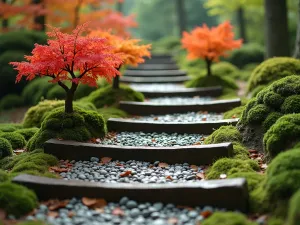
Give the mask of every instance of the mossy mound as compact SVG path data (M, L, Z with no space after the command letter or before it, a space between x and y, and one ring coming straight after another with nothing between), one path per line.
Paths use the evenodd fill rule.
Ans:
M239 118L241 117L243 110L244 112L245 106L238 106L240 107L233 108L233 109L228 111L224 113L224 119L228 119Z
M106 134L107 130L105 121L103 117L98 113L94 111L86 111L77 107L74 108L74 112L70 114L64 112L64 107L62 107L54 110L47 115L43 122L40 130L30 139L26 148L30 151L43 147L44 142L52 138L57 138L65 140L72 140L81 142L85 142L93 138L97 138L102 137Z
M218 160L210 167L206 177L209 179L219 179L220 175L223 174L231 175L235 173L242 172L254 172L259 170L259 166L258 163L253 160L249 159L250 160L244 160L228 158L223 158Z
M118 107L119 102L122 101L133 101L142 102L144 101L144 97L142 93L134 91L133 89L129 87L121 84L119 89L115 89L110 86L104 87L92 92L88 97L84 98L85 101L88 101L92 103L97 107L95 108L101 108L109 106L114 107Z
M275 57L267 60L261 63L252 73L248 83L248 92L252 92L254 89L260 85L267 85L282 78L292 75L296 75L300 74L300 61L296 59L287 57Z
M8 140L14 150L17 149L21 149L26 146L26 141L24 137L20 134L13 132L8 132L0 134L0 138L3 138Z
M256 189L261 183L265 178L265 176L256 172L238 172L230 175L228 178L239 178L241 177L246 179L247 181L248 189L250 192Z
M294 145L300 141L300 114L288 114L284 116L283 116L276 121L266 133L263 138L264 148L268 156L272 157L272 158L282 151L294 147Z
M50 100L44 100L46 101L42 101L37 105L32 107L26 112L23 123L24 128L40 127L43 121L49 113L53 112L51 111L58 108L64 106L65 102L61 100L62 101ZM74 102L74 106L76 106L83 109L90 110L96 110L95 106L92 103L88 102Z
M128 114L124 111L117 108L112 107L108 107L106 108L102 108L97 110L99 114L100 113L103 116L106 121L110 118L124 118L128 116Z
M18 108L24 105L24 101L23 101L22 97L16 94L8 94L1 99L0 104L0 109L5 110L13 109L14 108Z
M37 198L34 192L23 186L15 184L8 182L2 182L4 183L0 183L0 207L2 210L3 208L6 213L11 214L18 217L26 214L33 210L38 204Z
M0 170L0 183L7 181L8 181L9 177L8 173L3 170Z
M12 146L8 140L4 138L1 138L0 136L0 159L5 158L3 157L11 156L13 152L13 150Z
M299 225L300 223L300 190L293 195L289 202L288 217L288 225Z
M24 221L26 222L22 222L15 225L46 225L46 223L41 221Z
M3 132L13 132L19 129L22 129L23 127L23 125L22 124L12 123L1 123L0 126L0 133Z
M255 225L256 223L249 221L246 216L240 213L234 212L216 212L214 213L201 224L206 225L216 225L220 224L225 225Z
M24 140L28 141L39 129L35 127L31 128L26 128L20 129L14 132L20 134L26 139Z
M238 79L240 74L240 70L234 65L228 62L218 62L220 63L213 64L211 68L212 72L213 75L221 77L229 77L234 79Z
M250 100L246 106L243 112L239 122L237 126L243 136L243 139L246 145L252 148L259 150L263 150L263 134L268 131L273 124L280 118L285 114L292 113L300 113L300 105L297 100L300 100L300 77L293 75L284 78L273 83L258 93L257 97Z

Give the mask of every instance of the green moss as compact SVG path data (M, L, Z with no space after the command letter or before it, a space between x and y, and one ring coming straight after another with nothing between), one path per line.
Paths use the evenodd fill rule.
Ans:
M52 110L56 109L65 105L64 101L46 100L41 102L37 105L32 107L26 112L23 123L24 128L39 127L41 126L41 124L48 114L52 112ZM95 106L91 103L85 102L74 102L74 106L81 107L79 108L90 110L96 110Z
M274 217L270 217L272 218L268 218L267 223L269 225L283 225L285 222L286 221L282 218Z
M242 141L242 137L240 133L235 126L223 126L218 129L219 130L214 131L211 135L206 138L204 142L206 144L213 144L225 142L240 142Z
M250 192L256 189L263 181L265 177L263 177L265 176L256 172L241 172L239 173L234 173L227 177L230 178L237 178L241 177L247 179L248 189Z
M248 123L255 124L259 124L263 122L266 118L267 117L269 112L270 112L270 109L266 106L262 104L258 104L249 110L247 118L248 122Z
M266 193L264 186L265 180L264 180L257 188L250 192L250 197L249 201L250 205L250 211L256 213L264 213L270 211L270 208L267 200Z
M266 85L271 83L284 77L285 77L296 74L300 74L300 65L299 60L293 58L285 57L275 57L267 60L261 63L252 73L248 83L248 92L250 92L254 90L257 86L262 85Z
M43 147L44 142L52 138L60 138L66 140L73 140L81 142L85 142L93 138L103 137L107 131L106 125L104 120L102 116L96 112L92 111L86 111L76 107L74 108L74 112L70 114L64 113L64 107L53 110L50 114L49 113L42 124L41 128L29 141L27 147L30 151Z
M4 124L0 124L0 131L5 132L13 132L17 130L22 128L22 125L20 124L6 123L2 123Z
M24 137L20 134L13 132L6 132L8 133L4 133L0 134L0 137L3 138L7 139L10 143L11 144L13 149L20 149L24 147L25 147L26 143L26 141Z
M252 98L253 97L256 97L259 93L260 92L268 86L266 85L257 85L259 86L255 87L251 93Z
M0 104L0 109L5 110L13 109L14 108L18 108L24 105L24 102L21 96L14 94L8 94L1 99Z
M36 170L33 170L34 168L31 170L23 170L20 172L10 172L9 174L9 178L10 180L17 176L21 175L22 174L27 174L37 176L51 178L59 178L59 176L57 174L46 171L40 172Z
M142 93L134 91L134 90L127 86L123 85L121 85L119 89L115 89L110 86L104 87L92 92L85 100L90 102L94 104L97 108L102 108L107 106L118 107L119 102L122 101L135 101L140 102L144 101L144 97Z
M281 109L282 113L287 114L296 113L300 113L300 95L292 95L294 96L290 96L285 99L283 105L282 103Z
M224 113L224 119L240 118L243 111L244 111L245 107L246 106L240 106L238 107L237 107Z
M27 221L19 223L16 225L46 225L46 223L41 221Z
M219 179L220 175L223 174L228 174L230 171L230 174L234 174L234 172L242 172L240 171L247 172L254 172L259 170L259 165L255 161L250 159L248 160L244 160L228 158L223 158L216 161L209 170L207 174L207 178L210 179ZM235 169L233 168L238 168L238 170L234 171L231 169Z
M267 132L273 124L275 124L278 119L284 115L278 112L271 112L267 117L262 124L264 132Z
M4 138L1 138L0 136L0 159L5 158L3 157L11 156L13 152L13 150L12 146L8 140Z
M219 224L226 225L255 225L256 223L249 221L246 216L240 213L234 212L216 212L214 213L201 224L206 225L215 225Z
M39 129L34 127L32 128L26 128L20 129L14 132L20 134L26 139L24 140L28 141Z
M0 183L7 181L9 178L9 177L8 173L3 170L0 170Z
M8 214L10 214L14 215L18 217L26 214L33 210L38 204L37 199L37 198L34 192L30 190L23 186L7 182L3 182L5 183L0 183L0 208L4 209Z
M36 165L35 163L31 162L26 162L23 164L19 164L14 167L11 172L13 173L27 171L31 170L36 171L40 173L45 173L48 168L46 164L42 166L43 165Z
M238 79L240 74L240 72L238 68L232 64L228 62L218 62L220 63L213 64L211 68L212 72L213 75L221 77L223 76L232 78L233 79Z
M272 91L270 91L267 89L266 88L266 93L262 96L263 98L263 102L265 105L274 109L280 109L281 105L284 103L285 99L280 95ZM259 101L259 96L258 99Z
M102 108L97 110L99 114L101 114L103 116L106 121L110 118L123 118L128 116L126 112L117 108L112 107L108 107L106 108Z
M292 197L289 202L288 217L288 225L299 225L300 223L300 191L297 191Z
M232 142L233 146L233 152L234 158L239 159L240 159L244 160L249 159L249 152L245 146L244 146L240 143L236 142Z
M288 114L278 119L275 124L271 126L264 136L263 142L264 144L264 148L268 155L268 156L272 157L276 156L280 152L290 148L300 141L300 114Z

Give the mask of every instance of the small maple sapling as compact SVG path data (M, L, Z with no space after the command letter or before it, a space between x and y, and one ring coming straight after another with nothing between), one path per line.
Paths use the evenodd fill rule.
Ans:
M140 40L138 39L124 39L118 36L111 34L110 32L97 30L99 31L92 31L90 34L91 37L100 37L105 38L108 40L109 44L115 47L114 50L115 54L120 54L120 58L121 57L123 62L118 69L120 70L121 66L138 66L138 64L142 63L145 61L143 57L149 57L152 55L149 51L151 47L151 45L150 44L146 45L139 45ZM119 87L119 76L115 76L113 82L113 88L118 89Z
M186 49L188 53L188 59L203 59L206 61L207 69L207 74L208 76L212 75L211 70L211 66L214 61L218 61L221 56L227 57L227 51L234 50L232 49L239 48L242 44L242 39L234 40L234 34L232 30L232 25L227 21L215 27L210 28L205 24L201 27L197 27L189 33L184 31L181 43L182 43L182 47Z
M80 83L92 86L97 86L96 80L100 77L104 77L110 81L116 76L120 75L119 71L115 68L119 68L122 62L119 54L114 52L114 47L108 44L107 39L95 37L84 37L80 35L87 29L87 24L80 25L70 34L63 33L57 28L50 27L52 31L47 33L49 38L47 45L40 45L36 44L31 56L25 56L28 62L10 62L18 72L16 82L19 82L23 76L28 80L31 80L38 76L41 77L47 76L53 79L49 82L57 83L66 91L65 110L66 113L73 113L73 104L74 94L77 88Z

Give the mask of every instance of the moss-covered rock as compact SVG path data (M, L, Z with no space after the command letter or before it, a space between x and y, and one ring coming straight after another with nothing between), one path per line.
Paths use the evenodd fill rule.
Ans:
M216 225L220 224L225 225L255 225L256 223L249 221L246 216L240 213L234 212L214 212L208 219L204 220L203 225Z
M0 134L0 138L2 138L7 139L10 143L13 149L20 149L26 146L26 141L24 137L20 134L13 132L8 132Z
M70 114L64 112L64 107L62 107L54 110L49 114L46 117L42 125L40 130L30 139L26 148L30 151L43 147L44 142L52 138L57 138L65 140L72 140L81 142L85 142L93 138L103 137L107 131L106 124L103 117L98 113L94 111L86 111L81 109L77 107L74 108L74 112Z
M228 158L223 158L218 160L210 167L206 177L209 179L219 179L220 175L223 174L231 175L235 173L242 172L254 172L259 170L259 166L258 163L253 160L249 159L250 160L244 160Z
M282 151L294 147L294 145L300 141L300 114L288 114L278 119L275 124L271 126L264 136L263 143L264 141L264 148L269 157L273 157L275 156Z
M9 177L8 173L6 171L2 170L0 170L0 183L7 181L8 181Z
M2 182L4 183L0 183L0 208L5 209L3 210L7 212L5 213L11 214L17 216L17 217L22 216L30 212L31 211L38 205L37 198L34 192L23 186L15 184L8 182Z
M288 225L299 225L300 223L300 190L293 195L289 202L288 217Z
M235 66L232 64L228 62L221 62L219 63L213 64L211 68L213 75L221 77L223 76L225 77L229 77L233 79L238 79L240 74L240 70Z
M233 109L228 111L224 113L224 119L228 119L239 118L241 117L243 110L244 112L245 106L238 106L240 107L233 108Z
M109 107L105 108L101 108L97 110L99 114L100 113L103 116L106 121L110 118L124 118L128 116L128 114L124 111L120 109L112 107Z
M118 107L119 102L122 101L135 101L140 102L144 101L144 97L142 93L134 91L134 90L127 86L123 85L121 85L119 89L115 89L110 86L104 87L92 92L88 97L84 98L85 101L88 101L92 103L98 108L102 108L108 106L114 107Z
M300 74L300 61L296 59L287 57L274 57L263 62L255 69L251 75L251 76L248 83L248 92L250 92L260 85L267 85L275 81L288 76Z
M0 136L0 159L5 158L3 157L11 156L13 152L13 150L12 146L8 140L4 138L1 138Z
M20 129L14 132L20 134L26 139L24 140L28 141L39 129L35 127L31 128L26 128Z
M256 189L261 183L265 178L265 176L256 172L238 172L230 175L228 178L239 178L241 177L246 179L247 181L248 189L250 192Z
M41 126L41 124L48 114L52 112L52 110L61 107L65 105L64 101L46 100L45 101L41 101L38 105L32 107L26 112L23 123L24 128L39 127ZM83 109L90 110L96 110L95 106L91 103L87 102L74 102L74 105Z
M9 94L5 96L0 100L0 109L5 110L7 110L20 107L24 105L24 101L23 101L22 97L16 94Z
M281 111L283 114L296 113L300 113L300 95L293 95L286 98L281 106Z
M22 124L12 123L1 123L0 126L0 133L3 132L13 132L19 129L22 129L23 127L23 125Z

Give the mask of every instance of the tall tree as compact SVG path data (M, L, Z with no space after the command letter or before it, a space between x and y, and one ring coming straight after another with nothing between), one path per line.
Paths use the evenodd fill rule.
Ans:
M237 21L239 29L239 34L240 38L242 38L244 43L246 43L247 42L246 27L245 12L244 7L240 6L242 7L238 7L237 12Z
M300 0L299 0L298 5L298 19L297 34L295 46L295 50L294 55L295 58L299 58L300 60Z
M42 15L36 15L34 18L34 27L38 29L39 30L45 31L46 27L45 26L45 16L44 14ZM42 5L40 6L43 8L44 8L44 4L43 0L32 0L32 4Z
M265 37L266 53L266 57L269 58L277 56L290 56L289 45L288 21L287 14L287 0L264 0L265 14Z
M181 37L183 32L186 30L186 11L185 9L184 0L176 0L177 15L178 19L179 31L180 32L179 35Z
M2 21L2 27L3 29L7 29L8 27L8 19L7 18L3 18ZM6 0L2 0L3 3L6 3L8 1Z

